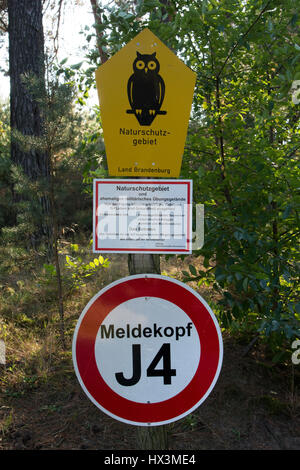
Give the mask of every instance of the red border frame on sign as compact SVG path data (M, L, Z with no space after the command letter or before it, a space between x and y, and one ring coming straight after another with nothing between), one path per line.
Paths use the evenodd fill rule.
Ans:
M169 422L197 407L206 397L218 376L222 359L222 342L219 330L209 310L199 298L187 287L158 275L142 275L128 277L116 283L109 288L100 292L90 303L77 326L73 342L73 359L75 367L84 387L95 403L112 415L123 421L138 424L151 424ZM97 334L101 324L112 309L124 302L141 296L161 298L175 304L180 308L190 317L196 328L200 339L201 353L197 370L192 380L182 391L173 397L164 401L155 403L140 403L128 400L114 392L106 383L101 376L97 367L94 349Z
M191 203L191 181L177 181L163 180L159 181L143 180L119 180L100 180L95 182L95 206L94 210L95 214L95 228L98 224L98 207L99 193L98 195L99 187L98 189L99 184L97 183L106 184L173 184L183 184L187 185L187 204L190 205ZM186 249L179 249L181 250L159 248L155 249L139 248L106 248L98 245L98 238L94 232L95 244L95 250L99 252L140 252L156 252L163 253L161 252L180 253L190 253L192 240L190 230L190 215L188 210L187 213L187 245Z

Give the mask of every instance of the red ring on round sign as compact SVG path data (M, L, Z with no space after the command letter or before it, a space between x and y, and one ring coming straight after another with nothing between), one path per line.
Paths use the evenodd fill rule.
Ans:
M188 414L196 408L207 398L217 379L220 371L223 355L223 347L220 329L213 313L203 299L188 286L178 281L159 275L146 274L130 276L115 282L98 293L89 303L83 311L76 327L73 340L73 360L76 373L82 386L92 401L105 412L119 420L136 425L163 424L173 421ZM97 367L94 349L97 334L101 324L110 311L125 301L135 298L144 296L162 298L180 307L191 319L197 330L201 346L201 354L197 370L192 380L182 391L170 399L156 403L138 403L127 399L114 392L106 383L101 376Z

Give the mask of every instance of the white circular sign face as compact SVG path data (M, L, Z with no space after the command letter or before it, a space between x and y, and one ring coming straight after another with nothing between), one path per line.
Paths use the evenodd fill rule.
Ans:
M103 289L94 296L82 312L74 332L72 353L75 371L82 388L93 403L110 416L126 423L143 426L167 424L181 418L195 410L207 397L215 385L221 369L223 354L223 346L221 332L217 321L209 306L193 289L179 281L163 276L151 274L130 276L114 282Z
M166 400L178 394L189 384L197 370L200 358L200 341L194 324L184 311L173 303L161 298L151 297L140 297L126 301L113 309L100 326L95 343L95 357L99 372L109 387L118 394L129 400L141 403L154 403Z

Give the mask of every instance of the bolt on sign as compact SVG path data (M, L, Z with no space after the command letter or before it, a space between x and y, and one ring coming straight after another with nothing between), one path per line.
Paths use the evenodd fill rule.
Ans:
M146 28L106 62L96 70L96 79L108 165L109 175L116 176L149 177L155 178L179 177L196 79L196 73L189 68L166 46L148 29Z

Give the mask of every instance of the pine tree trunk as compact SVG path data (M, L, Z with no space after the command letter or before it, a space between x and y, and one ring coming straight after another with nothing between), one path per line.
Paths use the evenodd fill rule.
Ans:
M157 426L153 427L137 427L137 445L140 450L168 450L168 435L166 426ZM128 266L130 275L137 274L160 274L160 255L146 254L128 254Z
M168 450L168 438L167 427L163 425L164 426L148 427L139 427L137 431L137 443L138 449L143 450Z
M43 131L42 121L38 104L28 91L22 81L24 74L37 76L44 85L44 41L42 17L42 0L9 0L8 5L9 33L9 55L10 77L10 124L13 132L14 128L25 136L41 136ZM49 178L49 161L47 153L37 151L33 149L25 152L12 137L11 148L11 160L16 165L20 165L26 175L33 181L43 178ZM39 238L40 235L49 235L45 218L49 211L49 202L47 197L43 196L40 200L41 207L42 219L35 238Z

